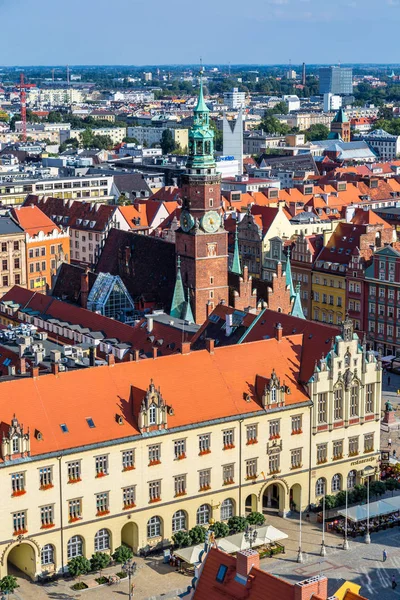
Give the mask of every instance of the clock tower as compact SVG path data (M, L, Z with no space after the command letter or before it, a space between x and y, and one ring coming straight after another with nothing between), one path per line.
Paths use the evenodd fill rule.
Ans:
M229 297L228 278L228 235L223 225L220 186L220 175L216 173L216 167L214 157L214 133L209 124L209 110L204 101L202 76L200 78L200 90L197 105L194 111L194 123L189 133L189 142L187 168L186 174L182 178L182 209L179 229L176 233L176 253L180 256L181 274L184 287L188 289L195 322L201 325L216 305L222 301L228 304Z

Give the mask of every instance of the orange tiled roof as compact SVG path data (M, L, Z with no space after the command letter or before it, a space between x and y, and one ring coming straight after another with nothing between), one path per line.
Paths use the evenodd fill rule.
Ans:
M255 395L254 388L257 375L269 378L274 367L277 376L291 388L291 394L286 396L286 405L293 405L310 400L304 389L298 382L301 356L302 335L294 335L283 339L279 342L275 339L263 340L244 345L216 348L213 354L205 350L162 357L156 359L121 363L112 366L98 367L41 376L35 379L31 377L3 382L0 403L3 423L9 424L14 414L32 432L38 429L44 436L40 441L31 435L31 454L36 455L115 440L121 440L139 434L137 418L141 403L152 379L161 392L167 405L173 407L174 413L168 416L168 428L187 426L263 410ZM86 417L93 417L95 428L88 428ZM116 420L116 413L124 416L124 425L119 425ZM68 433L63 433L60 424L67 424ZM250 401L244 400L244 394L250 394Z
M120 211L122 215L129 225L131 229L145 227L149 227L147 216L145 211L143 205L133 206L135 205L128 205L126 206L120 206ZM140 225L135 224L134 219L140 219Z
M361 208L356 210L351 222L357 225L380 224L385 226L383 227L392 229L391 225L379 216L372 210L364 210Z
M17 220L20 225L31 237L36 235L41 231L45 234L52 233L55 229L58 233L61 231L57 225L38 207L32 204L31 206L14 208L10 211L13 218Z

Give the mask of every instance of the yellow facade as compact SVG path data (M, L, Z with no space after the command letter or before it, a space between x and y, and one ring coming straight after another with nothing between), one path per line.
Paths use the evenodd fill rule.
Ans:
M345 319L346 307L346 281L344 273L342 275L315 271L312 274L312 318L313 320L336 325L340 325Z

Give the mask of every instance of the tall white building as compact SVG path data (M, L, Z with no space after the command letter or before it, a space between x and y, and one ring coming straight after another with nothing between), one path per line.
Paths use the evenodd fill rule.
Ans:
M338 95L335 95L331 93L325 93L323 97L324 100L323 111L326 112L336 111L340 109L342 105L342 97Z
M223 98L224 100L224 104L230 109L237 110L235 109L243 108L245 105L246 96L245 92L239 92L238 88L233 88L232 92L224 92Z
M237 174L242 174L243 170L243 114L242 109L240 107L236 121L228 121L225 114L223 118L223 153L224 157L233 156L238 164L238 169Z

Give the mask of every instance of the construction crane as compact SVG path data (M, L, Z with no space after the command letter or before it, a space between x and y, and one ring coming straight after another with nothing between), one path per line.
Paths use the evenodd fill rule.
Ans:
M23 142L27 142L27 128L26 105L26 95L24 79L24 75L21 71L20 78L20 101L21 109L22 131L22 138Z

